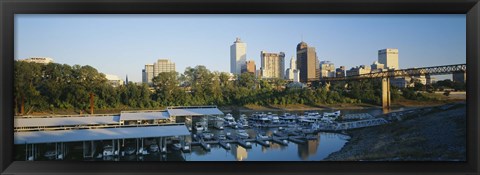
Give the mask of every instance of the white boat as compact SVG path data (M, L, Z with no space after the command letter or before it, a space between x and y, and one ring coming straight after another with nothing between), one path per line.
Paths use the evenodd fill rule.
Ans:
M158 152L159 150L159 146L156 144L151 144L149 147L150 152Z
M246 119L246 115L244 114L242 114L239 119L238 122L242 127L248 127L248 120Z
M223 119L224 118L216 117L214 122L214 126L216 129L223 130L224 128L225 120Z
M102 153L103 157L108 156L112 156L114 155L113 148L112 146L108 145L104 147L103 154Z
M279 124L280 122L278 115L274 114L272 115L270 115L269 118L270 119L272 124Z
M219 134L217 137L218 140L226 140L227 139L225 135L223 134Z
M257 138L263 139L267 139L270 138L266 135L261 134L257 134Z
M135 149L134 147L126 147L125 150L125 154L129 155L134 154L136 150Z
M210 140L214 138L214 134L210 132L203 132L202 134L202 138L205 140Z
M330 112L325 112L323 113L323 117L329 117L327 118L337 119L341 114L341 112L339 111L334 111L336 112L328 113Z
M237 132L237 136L241 138L248 138L249 137L248 133L244 130L238 130Z
M226 116L225 114L224 121L225 119L225 123L227 126L236 127L237 125L237 123L233 117L229 112Z
M198 122L196 123L195 124L195 129L197 132L201 132L206 130L205 122Z
M45 157L50 159L55 157L56 156L56 152L54 150L50 150L50 151L45 152L44 157Z

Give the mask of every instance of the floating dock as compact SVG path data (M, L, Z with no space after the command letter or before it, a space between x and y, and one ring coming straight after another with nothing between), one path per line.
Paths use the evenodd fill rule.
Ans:
M228 143L225 142L221 140L218 142L224 149L229 150L231 149L231 145Z
M290 137L287 139L295 143L300 144L304 144L305 142L305 141L300 139L297 137Z
M270 146L269 143L266 143L269 141L258 138L256 138L256 142L263 146L268 147Z
M252 147L251 143L247 141L240 139L238 139L237 142L239 145L247 149L251 149Z
M289 144L282 141L285 139L280 139L276 137L272 137L272 141L284 146L287 146Z

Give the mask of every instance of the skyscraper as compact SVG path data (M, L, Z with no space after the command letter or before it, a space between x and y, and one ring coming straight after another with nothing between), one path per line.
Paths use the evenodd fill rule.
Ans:
M282 79L284 78L285 68L284 59L285 55L284 52L274 53L268 53L264 51L261 51L261 57L262 77L265 78L278 78Z
M293 82L298 82L299 74L300 73L298 69L297 70L297 65L296 63L297 61L293 56L290 61L290 68L287 69L286 74L286 79L291 80L295 81Z
M304 82L304 83L310 80L317 79L317 69L319 66L317 61L317 57L316 52L314 47L308 47L307 43L306 43L302 41L298 44L296 49L297 51L297 68L300 72L300 82Z
M388 49L383 49L378 51L378 62L384 65L386 69L399 69L398 50L399 49L391 48L386 48Z
M145 67L146 68L142 70L142 82L147 83L151 83L154 76L154 65L152 64L146 64Z
M160 73L163 72L168 72L175 71L175 63L167 59L158 59L156 63L155 61L154 64L146 64L144 69L142 69L142 82L145 83L151 84L152 83L152 79Z
M236 40L233 45L232 44L230 48L231 56L230 72L234 74L240 74L242 66L246 64L246 43L242 42L240 38L237 37Z

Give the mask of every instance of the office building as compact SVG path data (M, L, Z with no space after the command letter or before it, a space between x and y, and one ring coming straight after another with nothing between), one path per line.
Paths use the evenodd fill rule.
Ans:
M354 68L350 68L352 69L346 71L346 76L356 76L364 74L367 74L371 72L371 68L369 66L361 65Z
M401 77L399 78L392 78L390 79L390 83L393 87L394 86L398 88L401 88L414 87L414 82L411 77Z
M145 83L151 84L152 83L152 79L160 73L165 72L169 72L176 71L175 64L175 63L167 59L159 59L153 64L146 64L144 69L142 69L142 82Z
M254 60L248 60L245 65L242 66L241 74L242 73L247 72L255 75L256 73L256 66Z
M242 42L240 38L236 38L236 40L232 46L231 44L230 51L231 58L230 63L230 73L236 74L240 74L242 66L246 64L246 47L247 47L246 43Z
M388 49L383 49L378 51L378 61L380 64L384 64L384 68L387 69L399 69L398 50L399 49L390 48L386 48Z
M142 70L142 82L147 83L152 83L152 80L154 76L154 65L152 64L146 64L145 67L146 68Z
M385 71L387 71L387 69L385 69L385 65L381 63L380 63L377 61L375 61L371 66L371 73L375 73Z
M317 80L319 74L317 74L319 66L317 57L316 52L314 47L308 47L307 43L306 43L302 41L298 44L296 49L297 53L297 68L300 72L300 82L304 82L304 83L310 80Z
M319 66L320 74L319 76L322 78L325 77L335 77L335 69L334 64L329 61L321 61Z
M300 71L297 69L297 65L296 64L297 61L293 56L290 61L290 69L289 67L286 71L286 75L285 79L289 80L293 80L295 82L299 82Z
M107 79L109 84L114 87L117 87L125 83L124 82L124 81L119 78L119 77L115 75L105 74L106 79Z
M345 77L345 66L340 66L340 67L336 69L336 72L335 75L336 73L335 77Z
M53 59L48 57L32 57L25 59L19 61L30 62L44 64L53 63Z
M283 79L285 76L285 63L284 61L285 55L283 52L275 53L270 53L263 51L261 51L261 60L262 78L278 78Z

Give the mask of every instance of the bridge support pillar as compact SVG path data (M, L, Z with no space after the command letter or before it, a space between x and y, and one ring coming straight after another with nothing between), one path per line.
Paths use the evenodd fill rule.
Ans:
M387 109L390 108L391 103L390 94L390 83L389 78L382 78L382 107L383 109Z

